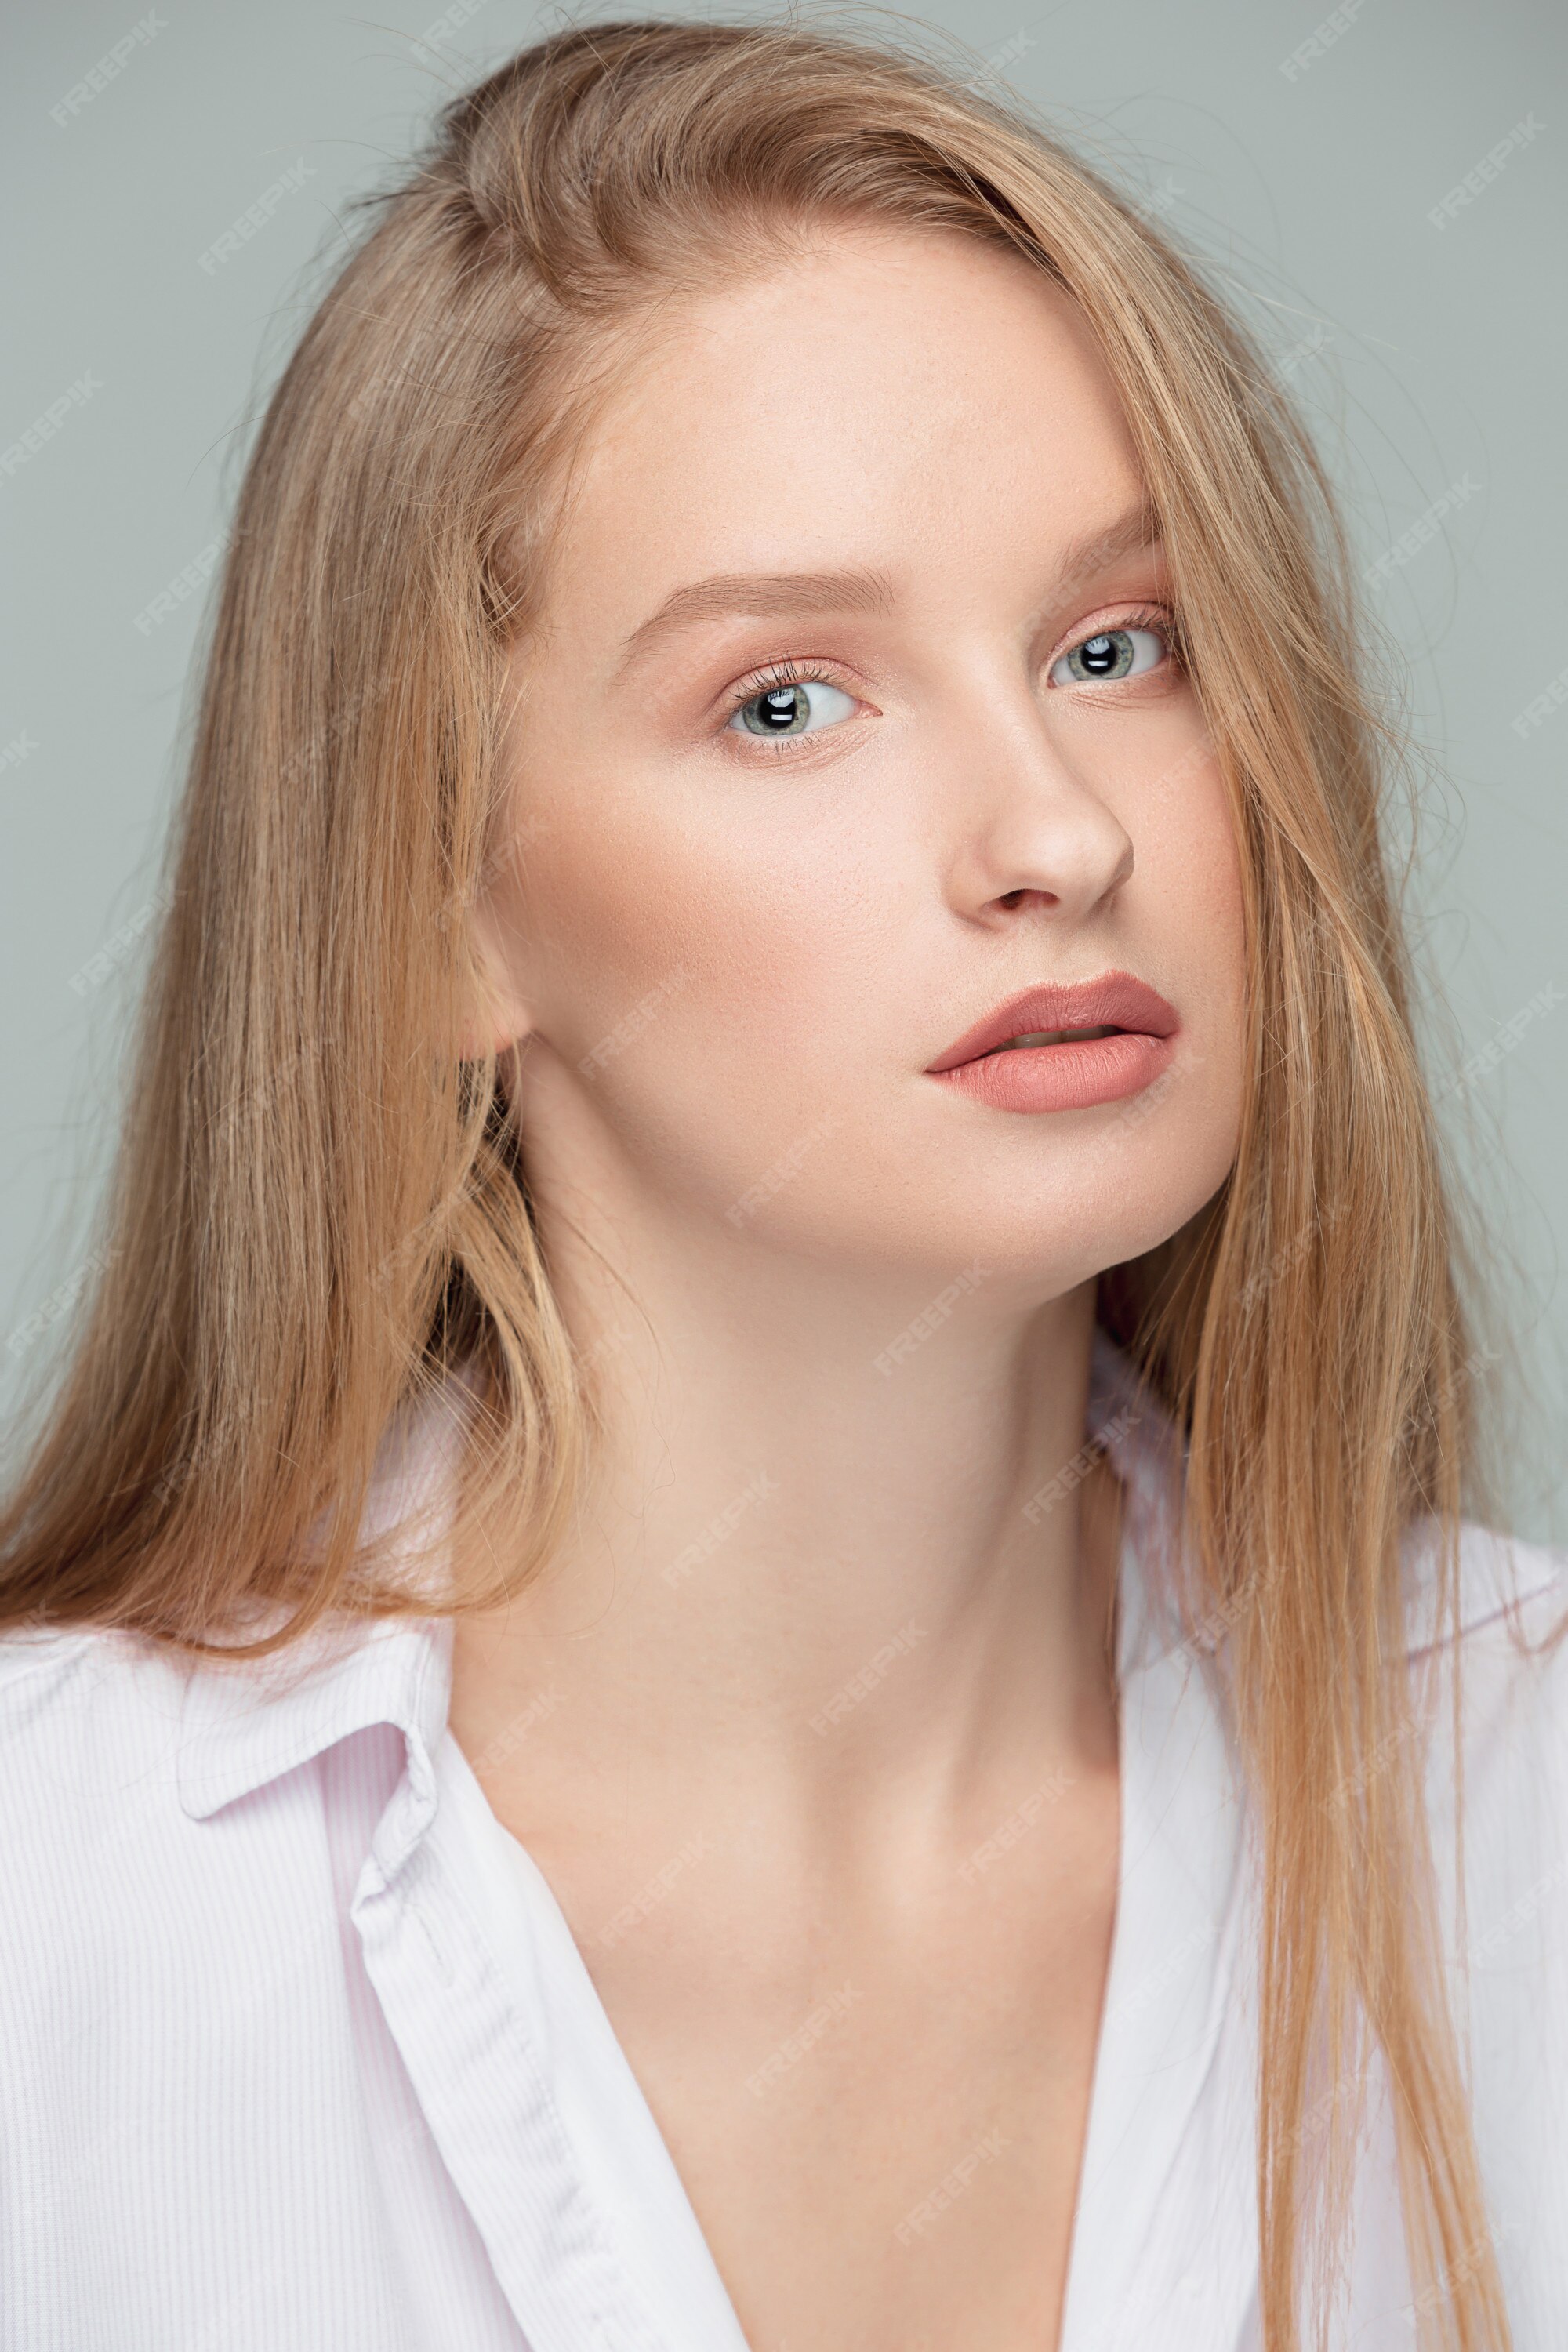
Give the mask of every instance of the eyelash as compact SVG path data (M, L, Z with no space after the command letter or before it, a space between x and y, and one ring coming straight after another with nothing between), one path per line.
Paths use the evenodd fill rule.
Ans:
M841 667L829 661L797 660L786 657L764 666L737 683L728 694L721 717L721 729L726 728L738 710L759 695L784 687L820 680L836 686L847 693L853 691ZM1115 622L1094 627L1059 647L1046 665L1047 673L1063 656L1096 636L1123 628L1151 627L1164 638L1172 662L1180 667L1182 656L1179 623L1169 606L1152 604L1127 608ZM795 746L814 741L812 737L776 738L765 746L773 755L793 756ZM1111 686L1137 681L1103 681ZM760 749L766 739L755 738Z

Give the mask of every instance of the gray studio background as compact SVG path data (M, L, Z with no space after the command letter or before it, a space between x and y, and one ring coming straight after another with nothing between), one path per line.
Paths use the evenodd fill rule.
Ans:
M1515 1526L1534 1539L1566 1543L1568 1066L1568 631L1563 574L1565 13L1555 0L1124 1L1113 9L1011 0L935 1L903 18L957 37L1209 257L1313 417L1402 668L1402 704L1426 750L1423 862L1410 898L1419 952L1437 985L1432 1034L1444 1114L1502 1244L1510 1327L1517 1338ZM344 203L384 181L443 97L565 18L519 0L387 0L363 14L320 0L84 0L27 9L9 0L4 141L11 227L4 250L6 361L0 390L0 530L5 552L0 719L0 1423L57 1353L91 1262L91 1211L105 1181L126 1030L156 917L156 858L175 791L187 671L250 424L338 244ZM656 12L745 17L745 6Z

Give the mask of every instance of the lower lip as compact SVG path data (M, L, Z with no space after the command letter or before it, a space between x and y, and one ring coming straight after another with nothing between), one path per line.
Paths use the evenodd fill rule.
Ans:
M940 1081L1000 1110L1032 1112L1078 1108L1124 1099L1140 1092L1168 1066L1173 1056L1173 1038L1132 1032L1121 1032L1104 1038L1000 1050L932 1075Z

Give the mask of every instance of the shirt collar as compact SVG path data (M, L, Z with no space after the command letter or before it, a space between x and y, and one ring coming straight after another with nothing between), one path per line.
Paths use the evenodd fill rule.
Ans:
M1171 1412L1126 1354L1098 1324L1092 1331L1085 1444L1069 1470L1084 1470L1103 1452L1122 1487L1121 1538L1118 1589L1118 1673L1121 1680L1169 1654L1192 1630L1178 1598L1185 1580L1176 1549L1180 1538L1179 1503L1186 1462L1182 1433ZM1194 1638L1200 1647L1210 1645L1202 1628Z
M434 1754L448 1715L453 1626L449 1615L427 1615L414 1609L407 1615L373 1617L333 1612L308 1633L264 1659L198 1661L190 1672L183 1701L176 1771L180 1801L187 1815L203 1819L318 1756L346 1736L377 1724L394 1724L405 1733L421 1779ZM429 1545L437 1578L455 1493L450 1475L468 1391L458 1386L426 1399L395 1427L384 1449L363 1526L378 1532L403 1520ZM282 1625L290 1612L282 1603L257 1612L247 1632L259 1636Z
M1125 1488L1127 1540L1123 1549L1121 1591L1126 1629L1119 1650L1121 1671L1131 1671L1181 1646L1205 1655L1220 1649L1229 1623L1223 1607L1201 1612L1190 1601L1197 1588L1190 1550L1181 1541L1180 1507L1185 1476L1186 1440L1177 1423L1130 1358L1097 1324L1092 1338L1086 1453L1098 1437ZM1568 1604L1563 1554L1463 1520L1459 1543L1457 1629L1461 1633L1502 1615L1554 1585ZM1405 1656L1413 1660L1446 1638L1436 1520L1422 1517L1406 1528L1401 1548L1405 1595Z
M452 1629L450 1618L334 1619L266 1659L230 1665L202 1663L190 1674L183 1705L176 1774L181 1805L192 1818L205 1818L310 1760L353 1732L384 1722L402 1729L424 1763L432 1759L448 1713Z

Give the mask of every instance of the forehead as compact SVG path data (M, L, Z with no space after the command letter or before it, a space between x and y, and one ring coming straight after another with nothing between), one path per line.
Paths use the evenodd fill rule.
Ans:
M910 557L958 560L962 547L1027 548L1031 561L1137 493L1139 469L1113 386L1087 326L1067 295L1023 256L953 231L854 225L822 234L813 247L669 307L624 345L575 457L550 601L586 597L620 616L682 580L713 572L821 569L858 562L896 573Z

